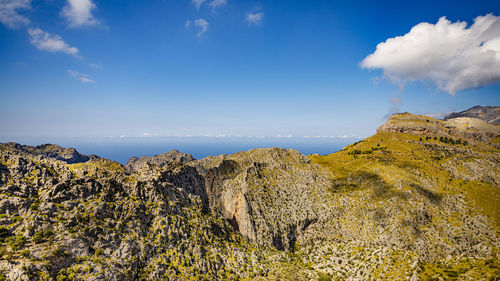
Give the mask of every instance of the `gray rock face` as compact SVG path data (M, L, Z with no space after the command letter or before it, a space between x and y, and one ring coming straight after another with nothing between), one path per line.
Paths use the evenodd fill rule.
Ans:
M130 158L128 162L126 163L125 168L129 171L136 172L140 170L145 164L156 165L162 167L169 163L173 162L186 163L195 160L195 159L191 154L187 154L180 152L176 150L169 151L169 152L153 156L148 156L134 157Z
M39 156L43 158L47 158L61 161L65 162L69 164L86 162L87 161L98 158L98 157L94 155L89 156L80 153L73 148L64 148L54 144L45 144L34 147L25 145L21 145L16 143L8 143L3 145L2 149L7 150L24 153L30 153L28 154Z
M321 224L329 219L329 207L327 203L329 196L327 189L332 183L326 174L316 165L311 163L309 159L295 150L273 149L256 149L227 156L209 157L189 164L196 167L205 180L205 185L211 208L221 213L223 217L229 220L234 229L258 244L273 246L281 250L293 250L297 242L305 242L308 238L308 227L315 223Z
M204 276L212 281L224 276L231 279L248 278L269 272L259 261L268 250L262 249L258 252L247 244L243 237L236 234L228 223L210 212L203 178L194 167L175 161L164 166L148 165L142 168L140 173L127 173L120 164L104 159L96 158L85 162L69 164L60 160L39 155L38 149L26 147L20 148L10 144L0 144L0 159L5 180L0 185L0 275L11 280L32 280L44 275L50 280L158 280L180 280L195 276Z
M15 280L187 280L195 278L213 280L314 280L331 278L342 280L418 280L455 278L458 273L464 280L495 279L500 269L497 206L500 183L500 153L497 148L500 127L475 118L459 117L444 121L407 113L394 115L371 137L328 156L305 156L296 151L277 148L259 149L195 160L191 155L174 151L151 157L132 158L126 166L106 159L82 155L74 150L51 145L33 147L0 143L0 276ZM470 144L441 142L433 136L462 138Z
M460 117L467 117L479 119L491 124L500 125L500 106L488 106L484 107L480 106L476 106L457 113L455 112L451 113L444 117L444 120Z

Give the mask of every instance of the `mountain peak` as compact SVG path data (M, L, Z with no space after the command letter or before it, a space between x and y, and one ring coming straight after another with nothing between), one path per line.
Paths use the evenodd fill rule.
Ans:
M126 169L130 171L139 171L141 167L147 164L156 165L162 167L167 164L172 162L187 163L196 159L190 154L183 153L177 150L173 149L165 153L157 155L151 156L145 156L137 157L135 156L130 158L125 166Z
M488 123L496 125L500 125L500 106L481 106L477 105L466 110L459 112L454 112L449 114L444 117L444 121L445 120L451 119L459 117L468 117L483 120Z
M0 144L1 150L14 151L30 154L41 157L53 159L65 162L69 164L80 163L90 161L88 160L99 158L98 156L92 155L91 156L79 153L75 148L64 148L58 145L54 144L45 144L39 145L35 147L31 146L18 144L19 143L9 142L10 143Z

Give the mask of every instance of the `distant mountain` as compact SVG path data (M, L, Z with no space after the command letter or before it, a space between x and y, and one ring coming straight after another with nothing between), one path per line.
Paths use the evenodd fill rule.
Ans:
M147 164L154 165L162 167L169 163L174 162L186 163L195 160L195 159L191 154L187 154L180 152L177 150L171 150L169 152L153 156L149 156L133 157L129 159L125 166L127 170L136 172L140 170L143 166Z
M92 159L98 159L99 157L95 155L85 155L80 153L73 148L64 148L54 144L47 144L39 145L35 147L31 146L23 145L11 142L1 146L5 149L5 152L10 151L22 153L28 153L37 156L42 159L52 159L62 161L70 164L86 162ZM10 148L7 150L6 148Z
M12 143L0 144L0 280L411 280L498 280L500 273L500 127L475 118L463 117L441 120L409 113L394 114L371 137L347 146L342 150L326 156L315 155L305 156L293 149L263 148L228 155L212 156L197 160L176 150L152 157L133 157L126 166L110 160L79 154L76 150L55 145L27 146Z
M491 124L500 125L500 106L488 106L484 107L480 106L475 106L469 109L456 113L451 113L444 117L444 120L460 117L467 117L480 119L485 121Z

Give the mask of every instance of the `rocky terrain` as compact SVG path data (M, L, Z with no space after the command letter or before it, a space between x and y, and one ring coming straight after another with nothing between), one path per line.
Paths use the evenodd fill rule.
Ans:
M189 162L195 160L195 159L192 155L183 153L176 150L171 150L171 151L159 155L151 156L132 157L125 165L125 169L131 172L136 172L140 170L144 165L152 165L162 167L168 164L168 163L178 161L176 162L184 163Z
M460 117L444 120L404 113L394 115L372 136L330 155L305 156L296 151L276 148L254 150L196 160L190 155L175 151L151 157L133 157L126 165L52 145L32 147L12 143L0 144L0 280L291 280L498 280L500 276L500 212L500 130L498 126L476 118Z
M467 117L479 119L491 124L500 125L500 106L488 106L484 107L480 106L476 106L469 109L456 113L451 113L444 117L445 120L451 119L459 117Z

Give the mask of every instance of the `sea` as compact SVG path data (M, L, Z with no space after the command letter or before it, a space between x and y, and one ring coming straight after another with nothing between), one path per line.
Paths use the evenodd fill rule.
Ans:
M148 138L75 138L53 139L23 140L6 140L2 138L1 142L12 141L28 145L38 145L48 143L54 143L64 147L74 147L78 152L89 155L95 155L113 160L123 164L127 163L128 159L134 156L151 156L167 152L173 149L190 154L197 159L224 154L232 154L241 151L246 151L257 148L267 148L276 147L288 149L294 149L305 155L315 154L326 155L333 153L340 150L345 146L359 140L359 138L299 137L268 137L264 138L212 137L152 137Z

